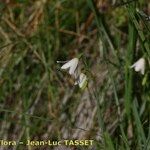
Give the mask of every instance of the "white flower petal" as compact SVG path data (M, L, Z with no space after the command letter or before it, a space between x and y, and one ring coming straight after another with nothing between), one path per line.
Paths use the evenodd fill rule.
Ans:
M131 67L130 65L130 68L134 68L135 66L135 64L134 63Z
M62 69L69 69L69 74L71 75L75 74L75 71L78 65L78 60L79 62L78 58L75 58L71 60L64 64L61 68Z
M82 88L87 80L87 78L85 74L81 73L79 79L80 77L79 82L79 87Z
M133 64L130 68L134 68L136 72L141 72L139 73L144 74L145 70L145 59L144 58L140 58L138 61Z
M63 69L68 69L70 66L70 61L66 63L60 68Z
M71 75L75 74L75 71L77 67L77 66L76 62L75 64L71 66L69 70L69 74Z
M136 72L139 72L141 69L139 65L138 64L134 67Z
M144 71L146 70L142 69L141 72L142 75L144 75Z
M81 89L84 89L87 85L87 76L85 74L81 73L78 78L75 82L74 85L77 85L78 84Z

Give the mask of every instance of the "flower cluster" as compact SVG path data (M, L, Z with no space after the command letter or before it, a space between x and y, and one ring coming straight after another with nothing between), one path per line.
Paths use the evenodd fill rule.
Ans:
M68 61L57 61L57 63L64 63L61 68L61 69L66 70L68 70L70 75L75 79L75 81L74 85L78 85L81 89L84 89L87 85L87 76L83 73L80 71L79 66L79 60L78 58L74 58ZM140 72L143 76L145 72L145 59L143 58L141 58L131 66L130 67L130 68L134 68L136 72Z
M75 58L71 59L72 60L66 62L61 68L61 69L68 70L69 70L69 74L74 77L75 81L74 85L79 85L80 88L83 89L87 86L87 76L79 70L79 65L78 67L79 61L79 59L78 58ZM57 61L57 63L61 63L61 61Z

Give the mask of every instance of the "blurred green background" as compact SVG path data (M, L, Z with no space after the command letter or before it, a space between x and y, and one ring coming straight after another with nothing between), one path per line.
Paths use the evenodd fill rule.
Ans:
M94 145L89 147L79 146L62 147L56 146L52 147L46 146L35 147L22 145L10 146L1 146L0 149L4 149L20 150L24 149L47 150L57 150L62 149L67 150L83 150L126 150L130 149L137 150L150 150L150 48L150 2L147 0L124 1L126 0L24 0L1 0L0 3L0 139L20 141L33 140L40 140L87 139L94 139ZM81 54L83 54L80 60L82 71L88 76L88 86L83 90L74 85L74 80L69 76L67 72L60 69L61 65L56 63L57 60L62 61L69 60ZM146 67L144 76L129 67L142 56L146 61Z

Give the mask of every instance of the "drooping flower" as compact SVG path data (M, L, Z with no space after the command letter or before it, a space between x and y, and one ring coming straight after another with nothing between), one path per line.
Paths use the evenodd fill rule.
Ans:
M79 60L78 58L74 58L69 61L57 61L57 63L64 63L64 65L62 65L61 69L69 70L69 74L73 76L71 77L73 77L75 81L74 85L78 85L82 90L86 88L88 81L87 82L87 77L83 72L82 74L81 69L79 65L78 66Z
M144 75L145 69L145 59L143 58L141 58L133 64L130 68L134 68L136 72L142 72L140 73Z
M78 58L74 58L72 59L66 63L60 68L63 69L69 69L69 73L70 75L74 75L76 70L78 66L79 59ZM58 60L57 62L59 62Z
M87 85L87 76L83 73L82 72L79 76L79 77L75 83L76 86L78 84L81 89L84 89Z

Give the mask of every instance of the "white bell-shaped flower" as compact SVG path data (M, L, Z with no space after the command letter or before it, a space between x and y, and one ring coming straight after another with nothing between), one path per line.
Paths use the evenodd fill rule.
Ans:
M69 73L70 75L74 75L78 65L79 59L78 58L74 58L72 59L66 63L60 68L63 69L69 69Z
M83 73L82 72L79 76L79 77L75 83L76 86L78 84L81 89L84 89L87 85L87 76Z
M141 58L133 64L130 68L134 68L136 72L142 72L140 73L144 75L145 69L145 59L143 58Z

